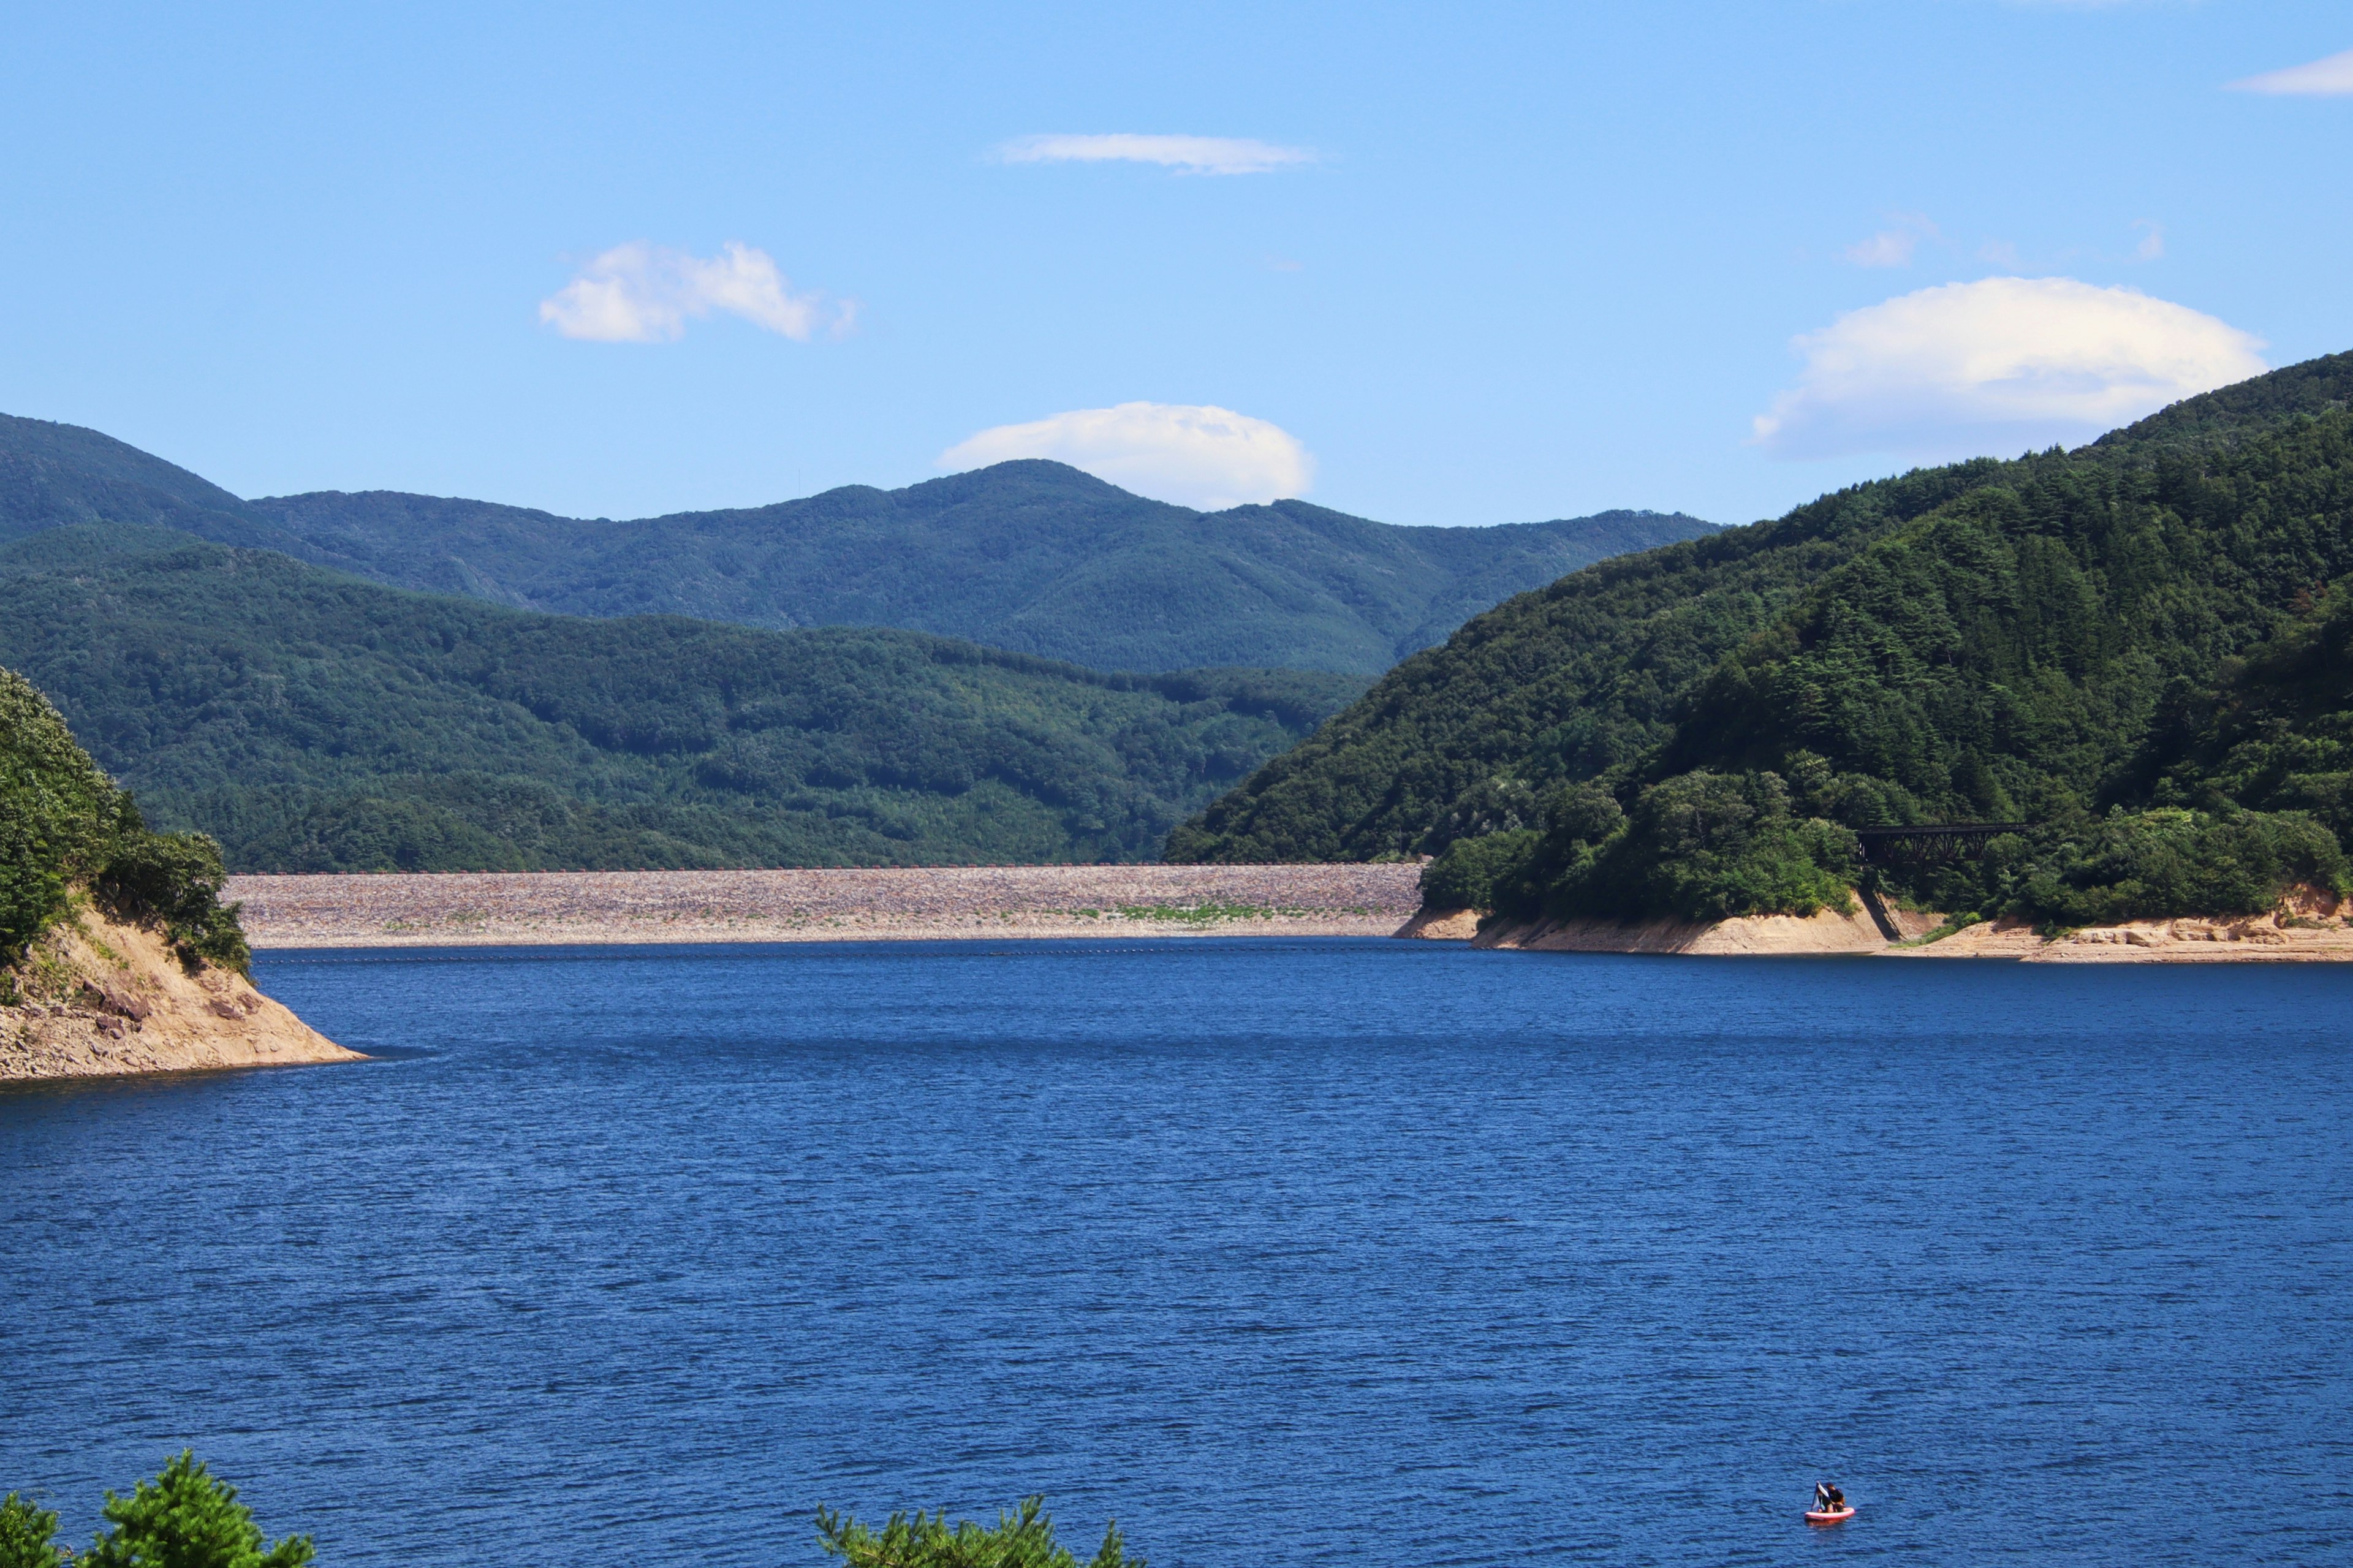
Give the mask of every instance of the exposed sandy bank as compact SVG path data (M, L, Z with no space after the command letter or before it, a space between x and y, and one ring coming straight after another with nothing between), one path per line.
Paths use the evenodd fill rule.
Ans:
M190 975L158 934L84 910L76 922L51 929L15 970L22 998L18 1005L0 1006L0 1081L108 1076L363 1059L325 1038L234 973L209 966Z
M1746 917L1715 922L1695 922L1663 920L1642 922L1619 922L1593 920L1546 921L1515 925L1493 925L1476 938L1473 946L1541 952L1588 952L1733 955L1858 953L1884 951L1888 944L1861 909L1849 915L1825 910L1810 918L1782 915Z
M2047 942L2020 921L2005 921L1972 926L1923 947L1888 949L1890 956L1930 958L2007 958L2042 963L2353 962L2353 929L2338 919L2284 912L2229 918L2140 921L2078 931Z
M2081 930L2048 941L2014 919L1974 925L1927 944L1890 944L1862 911L1845 917L1825 910L1809 920L1788 916L1749 917L1716 922L1566 921L1491 924L1478 932L1474 910L1424 910L1398 934L1435 938L1469 938L1478 947L1546 952L1708 954L1861 954L1909 958L1980 958L2049 963L2353 962L2353 900L2300 889L2272 914L2142 921ZM1907 941L1936 928L1941 917L1918 911L1890 910Z
M1419 905L1417 864L1378 865L1027 867L905 869L233 877L226 896L244 902L243 921L250 943L259 948L1215 935L1392 935Z

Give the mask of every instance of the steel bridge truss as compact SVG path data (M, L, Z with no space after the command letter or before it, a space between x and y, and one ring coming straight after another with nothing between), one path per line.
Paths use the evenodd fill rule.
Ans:
M1914 867L1981 858L1989 841L2000 835L2024 832L2033 825L2025 823L1947 823L1852 829L1860 842L1861 857L1866 864L1883 867Z

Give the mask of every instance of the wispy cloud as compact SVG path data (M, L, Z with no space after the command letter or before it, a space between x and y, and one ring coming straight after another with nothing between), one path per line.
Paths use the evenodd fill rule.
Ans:
M1277 145L1253 140L1184 135L1114 133L1111 134L1044 134L1018 138L996 149L998 160L1008 163L1128 162L1160 165L1182 174L1228 175L1269 173L1314 163L1318 156L1310 149Z
M1805 363L1798 383L1754 421L1754 441L1779 457L1804 458L1873 451L1933 460L2085 438L2184 397L2263 373L2261 341L2209 315L2127 289L2097 287L2071 279L2004 277L1927 289L1843 315L1828 327L1793 341Z
M2226 84L2232 89L2270 95L2307 96L2353 96L2353 50L2348 50L2306 64L2253 76Z
M1943 237L1936 225L1924 216L1914 214L1896 215L1893 226L1844 250L1845 259L1855 265L1869 268L1891 268L1909 265L1921 240L1939 240Z
M539 318L567 338L601 342L654 342L674 341L683 334L686 321L721 312L738 316L765 330L804 342L820 329L839 335L849 330L856 313L855 301L836 301L818 292L794 292L769 254L733 241L716 257L708 258L635 241L607 250L592 259L573 280L540 304Z
M2153 220L2136 220L2133 227L2143 232L2134 249L2135 258L2144 261L2153 261L2162 258L2166 253L2164 226Z
M996 426L979 432L940 455L941 468L960 470L1020 458L1049 458L1062 461L1134 492L1208 511L1306 494L1314 480L1314 460L1299 439L1271 423L1212 405L1176 405L1138 401L1110 407L1063 412L1035 422Z

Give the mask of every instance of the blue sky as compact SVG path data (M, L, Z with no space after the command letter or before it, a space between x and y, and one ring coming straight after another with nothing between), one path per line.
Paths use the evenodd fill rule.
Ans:
M850 482L899 486L1007 454L1054 452L1176 500L1233 500L1286 491L1387 521L1483 524L1643 505L1742 522L1911 461L2073 438L2197 385L2353 346L2353 61L2231 87L2353 50L2353 10L2333 4L2006 4L2000 0L1651 4L1616 5L858 5L20 7L0 61L0 411L98 426L247 494L388 487L615 516L763 502ZM1220 138L1251 147L1036 138ZM1215 174L1114 153L1260 168Z

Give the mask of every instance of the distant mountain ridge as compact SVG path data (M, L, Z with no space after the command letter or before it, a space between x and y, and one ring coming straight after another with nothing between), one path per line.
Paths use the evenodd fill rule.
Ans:
M269 552L224 547L153 525L69 524L0 544L0 664L34 682L160 826L213 833L235 870L419 870L1087 862L1148 859L1169 826L1354 698L1363 679L1321 672L1230 670L1113 675L933 636L887 628L756 629L669 616L584 619L389 588ZM0 913L10 890L0 852Z
M1389 526L1294 500L1205 514L1136 496L1060 463L1019 460L891 491L853 486L775 505L628 521L580 520L493 503L384 491L244 499L95 430L0 416L0 542L74 521L150 522L231 545L270 549L395 586L462 595L518 607L597 617L664 612L758 626L878 626L931 632L1102 668L1154 671L1229 665L1376 675L1499 601L1607 557L1715 532L1713 525L1682 514L1617 510L1580 519L1471 528Z

